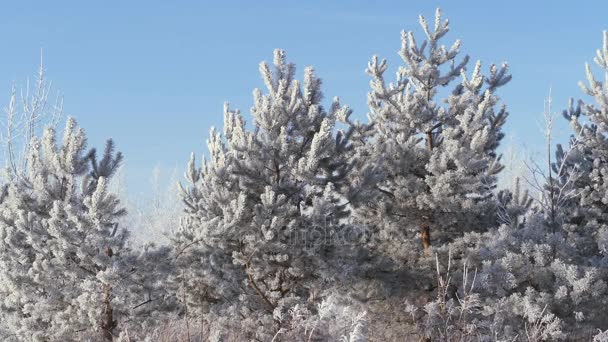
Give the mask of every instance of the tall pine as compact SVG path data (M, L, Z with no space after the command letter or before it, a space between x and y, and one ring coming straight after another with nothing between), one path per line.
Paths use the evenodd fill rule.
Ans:
M337 97L327 110L322 104L321 81L310 67L305 69L303 83L294 79L295 66L285 61L285 52L276 49L273 68L263 62L259 67L266 87L266 94L256 88L251 113L253 120L250 130L239 111L225 106L223 135L213 129L208 144L209 156L198 169L192 156L186 174L188 185L181 189L186 211L181 228L173 238L183 275L175 281L182 283L183 295L191 312L197 307L207 311L228 310L238 319L241 331L249 331L259 339L270 339L286 321L288 310L297 304L302 305L314 304L322 297L325 284L336 278L336 270L331 263L338 257L336 243L345 227L351 199L358 197L358 185L365 180L353 172L356 152L350 140L359 140L365 126L349 121L350 109L339 104ZM264 331L260 322L273 329Z
M480 62L476 63L471 73L465 72L469 57L458 58L461 44L459 39L449 47L442 45L441 40L449 31L448 20L442 21L441 14L437 9L433 30L421 15L420 24L425 34L425 40L419 45L411 32L403 32L400 55L404 63L398 70L396 82L387 83L384 76L387 69L387 62L374 57L366 70L371 77L371 91L368 96L370 119L374 129L367 149L372 163L382 164L381 181L376 184L374 197L358 211L358 217L372 229L376 238L375 246L394 258L414 260L422 253L429 254L432 245L441 245L468 231L482 231L496 223L493 191L496 186L496 176L502 169L496 150L503 135L501 130L507 116L506 108L500 105L496 90L510 80L506 65L499 67L492 65L487 76L482 73Z

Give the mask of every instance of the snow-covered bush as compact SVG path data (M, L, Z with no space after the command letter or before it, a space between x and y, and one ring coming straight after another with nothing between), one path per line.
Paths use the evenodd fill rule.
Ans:
M405 310L411 317L411 323L414 328L413 332L415 336L432 340L450 341L541 341L559 339L564 337L560 319L546 310L546 306L540 309L536 303L530 303L527 298L515 297L491 300L481 295L478 289L480 278L477 270L472 271L465 261L461 270L452 270L451 255L448 253L448 262L444 273L437 257L436 262L437 295L435 299L421 306L409 303L405 306ZM516 318L511 315L512 302L518 303L521 316Z

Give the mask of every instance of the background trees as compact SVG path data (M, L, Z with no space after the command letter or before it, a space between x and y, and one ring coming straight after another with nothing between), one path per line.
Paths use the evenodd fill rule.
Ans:
M10 180L22 176L27 170L28 154L31 147L32 139L40 136L42 132L47 126L56 127L63 114L63 97L52 91L52 83L46 77L44 65L41 60L34 82L27 80L26 86L20 89L14 84L11 89L9 104L5 110L6 114L0 122L2 129L0 133L0 140L3 150L3 162L4 168L2 175L5 180Z

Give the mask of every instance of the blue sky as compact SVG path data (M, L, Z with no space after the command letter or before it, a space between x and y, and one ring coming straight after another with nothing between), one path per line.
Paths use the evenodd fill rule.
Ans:
M35 73L42 47L48 76L65 97L66 113L76 118L89 134L91 146L101 146L105 138L112 137L126 156L126 180L131 192L146 192L153 167L184 169L191 151L202 155L210 126L222 126L222 105L225 100L248 114L253 88L263 86L257 71L260 60L271 60L273 48L285 48L290 61L295 62L300 73L305 65L313 65L324 80L326 99L337 95L354 109L357 117L365 119L368 78L363 71L372 54L387 58L392 71L399 65L400 30L418 30L417 15L433 17L435 7L441 7L453 28L445 43L461 38L464 52L485 63L508 61L515 78L501 93L511 113L506 130L511 140L532 150L543 141L538 128L544 100L552 87L555 111L565 108L569 97L583 97L576 83L584 78L584 63L591 60L601 43L601 32L608 28L608 2L580 1L563 4L553 1L260 1L149 1L84 1L8 2L2 5L0 25L3 52L0 56L0 103L6 107L12 82L20 83ZM568 135L568 127L560 119L556 134L562 138Z

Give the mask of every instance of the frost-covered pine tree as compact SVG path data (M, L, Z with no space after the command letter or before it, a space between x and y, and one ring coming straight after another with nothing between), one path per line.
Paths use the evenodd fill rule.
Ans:
M608 282L608 195L608 182L606 178L608 171L608 147L606 138L608 133L608 32L604 31L602 48L597 50L594 62L602 70L604 78L603 82L595 78L590 64L586 65L587 84L580 83L582 90L593 99L594 103L586 103L580 100L575 107L572 100L568 110L564 111L564 117L569 121L574 132L571 141L571 153L561 153L563 162L567 166L560 184L567 185L575 195L569 200L568 205L561 213L558 230L570 252L567 259L577 267L577 274L571 277L582 278L578 283L585 282L574 292L585 292L584 300L578 300L573 304L579 304L577 310L586 315L585 322L596 328L607 329L608 323L602 310L608 304L605 298Z
M432 31L424 17L420 16L420 24L426 36L424 42L418 45L412 32L403 32L400 55L405 64L398 69L396 82L387 83L384 75L387 69L387 62L374 57L366 70L371 77L371 91L368 96L370 119L374 129L368 150L372 163L383 165L382 180L376 187L376 195L357 213L359 218L375 232L376 246L393 258L415 260L423 251L429 254L431 246L445 243L467 231L484 231L496 221L494 192L496 177L502 168L496 150L503 135L501 130L507 116L505 106L500 106L496 90L511 79L505 63L499 67L492 65L487 75L482 74L480 61L476 63L470 76L465 70L469 57L458 58L461 44L458 39L450 48L441 44L441 39L449 32L448 21L442 21L441 12L437 10Z
M89 338L111 340L116 331L117 322L123 322L127 304L125 286L120 280L133 269L122 261L128 255L126 245L127 231L117 226L117 219L125 213L116 197L107 191L108 183L122 159L122 155L114 152L114 144L109 140L102 157L98 160L94 151L86 151L86 138L84 130L78 127L73 119L68 119L61 144L57 142L54 129L48 128L41 139L34 138L28 155L27 170L19 180L8 185L7 195L0 205L0 295L1 326L6 333L5 340L35 341L75 341Z
M181 189L186 211L181 228L173 237L181 275L175 282L183 284L182 291L191 314L196 307L205 311L226 310L214 324L222 325L229 311L241 331L250 333L263 340L270 339L287 320L287 311L296 304L316 303L322 296L325 285L337 276L334 263L339 256L335 244L345 226L350 201L359 196L358 185L365 182L365 177L353 172L356 153L351 140L359 141L366 127L350 120L351 109L340 105L336 97L327 110L322 105L321 81L310 67L305 69L303 83L294 79L295 66L285 61L285 53L281 50L275 50L273 71L265 62L260 65L260 71L268 92L255 89L251 112L253 119L252 129L248 129L242 114L225 106L223 135L213 129L208 143L209 157L198 169L192 156L186 174L189 185ZM338 129L338 123L346 129Z
M598 50L594 61L602 70L604 74L604 82L597 80L588 64L586 66L588 85L580 83L582 90L593 99L596 103L579 103L579 107L565 112L565 117L569 119L579 142L576 146L579 156L579 167L582 174L577 185L581 190L579 205L582 211L583 221L571 229L572 242L580 249L584 249L589 256L608 256L608 183L606 176L608 169L608 146L606 140L608 130L608 32L604 31L603 46Z
M551 336L539 338L582 340L608 328L605 312L608 283L606 248L607 215L605 174L608 163L606 139L608 111L608 93L605 82L598 82L587 65L588 85L581 84L582 89L595 100L595 104L570 101L570 107L562 113L574 129L568 147L557 146L554 156L550 153L544 166L534 163L531 182L537 190L536 201L532 211L521 211L527 201L526 196L502 198L501 208L510 208L501 212L501 226L483 234L470 233L450 244L449 248L456 253L467 256L466 260L477 268L478 294L483 300L482 309L486 317L494 316L494 323L504 335L513 337L532 326L551 331ZM595 61L604 71L608 81L608 34L604 33L604 45L598 52ZM549 108L546 136L550 152L552 116Z

